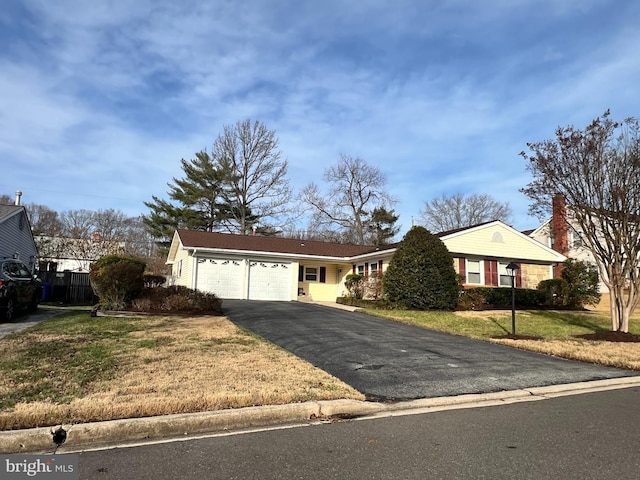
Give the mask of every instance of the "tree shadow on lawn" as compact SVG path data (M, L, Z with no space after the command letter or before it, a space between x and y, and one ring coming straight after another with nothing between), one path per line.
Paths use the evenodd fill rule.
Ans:
M489 317L490 320L501 330L506 333L502 335L495 335L490 338L495 339L501 339L524 340L540 340L543 338L538 336L522 335L516 333L514 336L509 330L499 323L498 319L494 317Z
M552 320L570 325L584 328L592 331L593 335L611 331L609 329L592 321L592 320L583 315L561 311L539 311L538 314L543 315Z
M640 335L617 331L613 331L594 322L590 319L583 315L567 313L556 311L537 312L552 320L564 323L570 325L584 328L593 331L590 333L573 335L574 338L578 338L593 341L623 342L640 343ZM490 319L503 330L507 334L491 338L521 339L534 340L540 340L544 337L517 335L511 335L503 326L498 323L496 319L492 318Z

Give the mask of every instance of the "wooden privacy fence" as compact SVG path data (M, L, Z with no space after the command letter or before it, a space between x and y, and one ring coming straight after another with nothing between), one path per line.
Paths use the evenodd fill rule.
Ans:
M65 271L61 272L51 271L40 271L39 276L43 283L43 292L42 301L67 304L80 305L94 305L97 301L90 284L89 273Z

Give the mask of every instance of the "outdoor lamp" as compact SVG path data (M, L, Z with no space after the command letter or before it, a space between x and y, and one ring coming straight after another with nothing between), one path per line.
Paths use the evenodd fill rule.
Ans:
M511 278L512 298L512 334L514 337L516 333L515 320L515 280L519 267L516 263L512 262L507 265L506 269L507 273Z

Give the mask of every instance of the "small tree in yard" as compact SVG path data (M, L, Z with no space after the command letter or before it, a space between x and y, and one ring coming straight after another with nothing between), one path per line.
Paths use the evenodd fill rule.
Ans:
M452 310L457 305L460 289L457 275L453 266L453 258L443 242L423 227L414 227L407 233L397 249L383 278L384 291L387 298L390 302L397 303L409 308L425 310L431 309Z
M114 255L109 255L99 259L90 266L90 278L92 286L96 294L100 299L100 305L106 309L120 310L126 307L128 303L139 295L144 286L144 277L145 263L137 259Z
M574 308L581 308L587 305L595 306L600 302L601 296L599 289L599 276L597 266L579 260L569 259L563 263L562 278L567 282L568 290L568 306Z

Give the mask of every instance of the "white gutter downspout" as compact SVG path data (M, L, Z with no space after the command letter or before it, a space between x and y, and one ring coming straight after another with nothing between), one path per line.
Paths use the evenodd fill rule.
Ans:
M193 290L197 290L197 278L198 263L196 255L197 253L197 249L194 249L192 255L192 279L191 283Z

